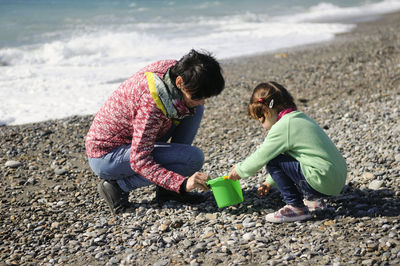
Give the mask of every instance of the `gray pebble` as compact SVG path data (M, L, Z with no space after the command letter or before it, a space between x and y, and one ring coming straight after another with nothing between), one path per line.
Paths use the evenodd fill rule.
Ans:
M63 168L56 168L55 170L54 168L54 173L57 175L63 175L67 173L69 171Z
M107 205L98 194L96 187L100 180L89 168L85 151L84 139L94 116L79 116L25 125L0 127L0 158L3 163L0 180L1 214L0 261L8 265L241 265L400 265L400 221L399 124L400 82L398 53L400 49L400 15L396 14L383 16L381 21L362 24L349 34L342 34L333 42L285 51L286 57L275 57L275 53L223 60L222 64L226 81L226 89L218 96L207 100L205 114L193 145L203 150L206 160L201 170L213 178L228 174L233 165L247 157L263 142L267 133L257 121L248 118L246 106L252 90L260 82L275 80L285 85L295 98L298 108L320 124L344 156L348 165L348 177L341 195L326 198L327 209L313 213L312 219L300 223L270 224L265 221L265 214L278 210L284 204L278 190L272 190L265 198L258 198L256 190L265 179L266 169L261 170L254 176L241 181L245 202L230 207L218 208L211 192L207 192L209 198L205 203L194 205L167 202L162 207L155 203L154 186L138 188L130 193L131 210L121 215L112 216ZM11 157L19 160L16 167L11 164Z

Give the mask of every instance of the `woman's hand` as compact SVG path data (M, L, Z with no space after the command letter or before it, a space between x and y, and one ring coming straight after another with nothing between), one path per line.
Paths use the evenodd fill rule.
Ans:
M209 188L206 184L206 183L208 179L208 175L204 173L198 172L197 172L188 178L186 185L186 192L189 192L195 189L196 188L200 189L204 191L209 190Z
M228 179L233 180L239 180L242 178L237 174L236 170L236 166L234 165L232 168L232 169L228 177Z
M269 183L265 182L258 188L257 192L258 196L258 197L262 198L263 197L267 194L268 194L271 188L271 185Z

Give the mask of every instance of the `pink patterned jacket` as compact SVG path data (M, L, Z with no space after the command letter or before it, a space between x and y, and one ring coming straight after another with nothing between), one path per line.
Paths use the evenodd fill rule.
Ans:
M172 120L166 117L163 113L156 105L149 91L145 72L153 72L162 78L166 71L178 61L172 60L156 62L142 69L120 85L118 89L111 95L96 115L87 135L85 141L86 153L89 157L98 158L103 156L119 146L131 144L130 164L133 171L141 175L157 185L178 192L181 185L185 178L177 173L167 170L155 162L151 153L153 150L156 140L165 134L171 126Z

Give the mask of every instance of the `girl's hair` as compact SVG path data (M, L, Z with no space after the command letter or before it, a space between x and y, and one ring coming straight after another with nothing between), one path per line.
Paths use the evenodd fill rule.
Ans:
M204 51L201 53L193 49L189 53L181 58L170 70L172 80L175 82L177 76L181 76L183 79L185 87L186 87L194 100L197 99L208 98L220 94L224 88L225 82L222 74L222 70L217 60L208 52Z
M248 109L249 115L253 118L259 120L261 117L263 122L266 117L271 112L269 111L274 110L278 113L283 110L289 108L293 108L298 109L291 94L281 85L273 81L265 83L261 83L256 86L253 92L249 102Z

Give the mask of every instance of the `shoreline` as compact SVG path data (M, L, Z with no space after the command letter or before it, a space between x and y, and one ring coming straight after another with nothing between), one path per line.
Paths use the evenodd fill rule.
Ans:
M396 19L396 16L400 16L400 11L396 11L398 12L384 14L379 16L375 19L367 21L363 21L359 22L355 21L350 21L346 23L357 25L353 29L348 32L340 33L335 35L334 39L315 43L307 44L286 48L277 49L272 51L259 52L253 54L233 57L219 60L222 66L226 66L238 64L240 65L242 61L250 61L259 57L264 57L268 60L271 56L275 59L284 59L290 54L295 54L303 52L312 52L313 49L318 49L338 43L348 42L355 38L352 34L356 32L357 34L362 32L364 28L368 28L373 27L377 24L383 24L391 21ZM67 119L78 116L78 117L95 115L93 114L82 115L76 114L78 115L68 116L61 118L52 119L21 124L17 124L13 125L5 124L0 123L0 127L19 126L35 124L40 123L44 123L50 121L62 120ZM122 81L125 79L121 79L121 83Z
M85 154L84 139L93 115L77 116L41 122L0 127L0 177L1 213L0 260L7 265L218 265L378 265L400 264L400 146L398 138L400 134L400 56L400 12L383 16L379 21L361 23L353 31L339 36L330 42L274 53L242 57L223 64L227 87L219 96L208 100L204 117L194 144L203 150L206 158L202 171L213 177L224 175L236 163L245 158L263 142L266 133L256 121L247 119L246 110L247 101L254 87L260 82L275 80L287 87L297 101L299 109L316 121L327 133L344 156L349 167L346 185L341 195L324 199L329 207L324 211L313 213L312 219L301 223L273 224L264 221L265 215L284 206L277 190L261 200L256 195L257 186L264 180L265 170L241 183L245 199L243 203L219 210L210 192L205 192L210 198L204 203L194 206L169 202L160 207L154 203L154 186L140 188L130 193L130 200L136 208L133 212L113 217L97 193L96 186L99 181L89 168Z
M400 16L400 11L395 11L395 12L383 14L378 16L374 19L365 21L350 21L346 23L350 24L354 24L356 26L349 31L341 33L335 34L334 38L330 40L291 47L278 49L277 50L261 52L253 54L234 57L221 60L221 62L228 64L232 61L236 62L243 60L249 60L256 57L263 56L274 56L278 55L282 53L295 53L304 51L308 51L313 49L317 49L336 44L350 41L354 41L354 38L357 38L358 35L363 34L368 34L368 31L375 30L377 26L382 25L389 23L393 23L398 20L397 17ZM353 36L356 32L357 36Z

